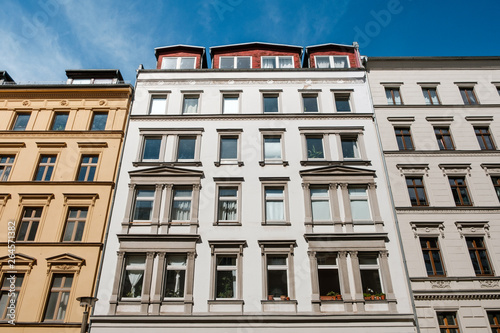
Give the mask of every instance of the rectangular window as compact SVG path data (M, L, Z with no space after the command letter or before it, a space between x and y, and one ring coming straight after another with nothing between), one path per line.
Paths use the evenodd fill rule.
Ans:
M56 113L55 115L52 123L51 130L56 131L61 131L65 130L67 122L69 115L68 113Z
M311 209L312 215L312 221L331 221L330 196L328 187L311 187L310 190Z
M88 208L69 208L67 218L66 224L66 228L64 233L63 240L65 242L77 242L82 241L83 234L85 226L88 210Z
M90 131L100 131L105 130L108 114L107 112L95 112L93 115Z
M323 147L323 136L311 136L307 135L306 138L307 160L322 159L326 158L324 152Z
M238 137L236 136L221 136L220 141L220 158L221 162L225 161L229 162L238 160Z
M488 276L493 274L488 254L485 246L483 238L479 237L466 237L466 241L469 253L473 266L476 276Z
M441 104L436 91L436 88L424 87L422 87L422 90L426 104L427 105L439 105Z
M218 222L238 222L238 187L220 187L218 191Z
M317 68L349 68L350 66L348 56L315 56L316 69Z
M275 94L264 94L263 97L263 112L266 113L275 113L279 112L279 95Z
M457 320L455 312L437 312L437 315L439 327L441 333L460 333L460 331Z
M350 94L343 93L345 94L340 93L336 93L335 96L335 107L337 112L351 112L350 95Z
M160 136L149 136L144 138L142 157L142 161L158 161L160 158L160 152L162 141L162 137Z
M319 288L320 296L332 296L341 294L340 285L339 272L336 254L332 253L319 253L316 255L317 259L318 275Z
M167 254L166 263L166 272L164 298L184 298L185 288L187 255L183 254Z
M422 177L407 177L406 182L410 200L412 206L428 206L428 203Z
M9 178L15 158L15 155L0 155L0 181L7 181Z
M173 192L174 192L172 204L171 219L173 221L191 221L191 212L192 192L192 188L188 187L176 187Z
M133 217L134 221L147 221L151 220L153 208L155 192L154 188L140 188L136 190L135 197L135 201L134 212Z
M386 96L388 104L389 105L401 105L403 104L402 101L399 88L385 88Z
M455 149L449 128L447 127L435 127L434 130L436 137L437 142L440 150L453 150Z
M266 222L285 222L285 192L284 187L265 186L264 190L265 194L265 212Z
M492 179L493 185L498 199L500 202L500 177L492 177Z
M359 263L361 279L362 287L363 292L365 297L373 295L377 296L383 293L382 285L380 275L378 260L377 256L374 254L369 254L359 253Z
M182 113L185 114L194 114L198 113L199 95L185 95L183 101L183 106Z
M264 136L264 160L267 161L281 161L282 159L282 149L281 136L269 135L270 136L266 136L268 135Z
M222 113L225 114L232 114L239 113L239 96L237 95L223 95L223 108Z
M461 88L460 89L460 93L462 97L463 101L465 105L473 105L478 104L478 103L477 99L473 90L473 88L469 87L463 87Z
M467 188L466 182L464 177L449 177L449 181L451 189L456 206L471 206L472 204L469 198L469 194Z
M41 155L38 166L35 176L34 180L39 181L50 181L52 176L56 161L57 155Z
M167 98L168 97L162 96L154 96L151 98L149 114L152 115L161 115L166 114Z
M18 232L17 239L19 241L34 241L36 236L37 230L41 219L42 211L42 207L25 207L23 213L23 215Z
M369 206L367 190L366 188L349 188L348 190L352 217L353 221L370 221L371 219L370 206Z
M6 316L9 314L9 306L14 306L14 308L19 308L17 306L17 302L24 278L24 274L15 274L5 273L4 276L0 291L0 320L8 320L11 318Z
M424 261L426 268L428 276L445 276L445 273L442 261L438 240L437 238L420 238L420 242L422 250Z
M26 129L28 122L30 118L30 114L28 113L17 113L16 116L16 118L12 127L12 130L17 131L23 131Z
M144 255L127 255L126 257L123 277L122 278L122 282L121 297L131 299L140 299L142 294L144 273L145 271L145 261L146 259Z
M493 333L500 333L500 311L488 311L487 313L490 326Z
M288 288L288 259L286 255L273 255L267 254L267 295L277 298L281 298L281 296L285 296L285 297L289 295Z
M77 181L92 181L94 180L97 167L98 159L98 155L83 155L81 161L80 168Z
M481 150L495 150L495 146L492 139L490 132L488 127L475 127L474 130Z
M408 127L406 128L395 128L395 133L398 146L399 150L414 150L414 145L412 140L410 128Z
M317 98L318 96L316 95L308 94L304 94L302 95L303 103L303 111L306 112L317 112L319 111Z
M195 157L196 141L196 137L194 136L181 136L178 138L177 161L194 161Z
M247 69L251 68L251 57L243 56L239 56L241 57L220 57L220 61L219 68L222 69Z
M216 271L216 288L215 292L216 298L236 298L237 292L237 255L217 255L216 258L217 262Z
M341 145L342 149L343 159L359 159L360 157L357 140L356 138L351 138L341 137Z
M195 65L196 59L195 57L163 57L162 62L161 69L195 69Z
M274 68L293 68L293 57L291 56L265 56L263 57L262 58L262 64L261 68L271 69Z
M74 79L72 80L72 84L90 84L92 83L92 79L90 78L87 79L83 78L81 79Z
M73 275L63 274L54 274L51 287L44 318L44 321L63 321L65 317L72 285L73 279Z

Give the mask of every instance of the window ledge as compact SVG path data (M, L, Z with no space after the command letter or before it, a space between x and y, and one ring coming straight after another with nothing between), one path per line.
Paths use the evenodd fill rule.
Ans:
M244 165L243 161L235 161L227 162L217 161L213 163L217 167L218 167L222 165L238 165L240 167Z
M244 300L240 299L217 299L215 300L208 300L207 303L210 304L244 304Z
M200 161L178 162L171 162L151 161L138 161L132 163L134 167L145 166L195 166L197 167L202 166L202 162Z
M320 165L329 166L335 166L354 165L358 165L371 166L371 161L367 160L352 160L336 161L332 161L320 160L322 161L314 160L302 160L304 161L300 161L301 166L316 166L314 165L322 166Z
M289 162L287 161L259 161L259 165L261 166L270 165L277 165L288 166L289 164Z
M240 222L214 222L213 225L216 226L240 226L243 224Z
M263 221L265 222L261 222L261 225L266 226L291 226L291 222L287 221L283 222L267 222Z
M296 300L285 300L277 299L275 300L261 300L261 304L272 303L270 304L275 303L292 304L298 304L298 301Z

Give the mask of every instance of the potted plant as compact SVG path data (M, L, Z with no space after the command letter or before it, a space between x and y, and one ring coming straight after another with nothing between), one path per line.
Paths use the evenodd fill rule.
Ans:
M217 295L217 298L231 298L234 296L233 291L233 283L232 278L226 277L228 276L223 276L222 279L220 287L221 287L220 290Z
M320 296L320 300L342 300L342 296L338 293L333 291L329 291L326 295L322 296Z
M273 301L271 300L275 300L274 299L273 295L268 295L268 300Z

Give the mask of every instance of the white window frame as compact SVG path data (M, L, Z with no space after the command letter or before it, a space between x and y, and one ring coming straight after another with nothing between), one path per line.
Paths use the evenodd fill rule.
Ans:
M270 92L265 91L267 92L262 92L262 113L265 114L277 114L282 112L281 110L282 108L281 103L280 92L276 92L268 91ZM266 111L265 104L265 98L275 98L277 103L277 108L278 108L276 112L268 111Z
M347 68L351 68L349 58L349 56L345 55L318 55L313 57L315 57L315 68L319 68L317 65L317 58L320 57L328 57L329 59L330 66L329 69L330 69L341 68L339 67L335 67L335 61L334 63L335 58L344 58L348 61L346 61L347 65Z
M167 113L168 103L168 95L166 94L152 94L150 97L149 101L148 110L148 115L164 115ZM153 113L153 108L154 102L152 102L156 99L158 100L160 99L164 99L165 101L165 106L163 112L158 111L158 112Z
M146 280L145 276L146 270L146 264L147 258L145 253L127 253L123 261L122 275L119 292L121 301L140 301L143 293ZM141 294L137 297L128 297L124 295L123 296L125 280L127 277L127 271L131 270L137 271L142 270L142 278L143 280L141 290ZM142 267L140 266L127 265L127 259L131 257L140 257L144 259L143 264L142 262Z
M342 153L341 155L343 160L358 160L362 159L361 154L360 144L359 143L358 136L347 136L341 135L340 140L341 146L340 148ZM346 141L354 142L353 147L354 157L348 157L344 156L343 146L343 142L348 142Z
M180 162L191 162L199 160L199 156L198 141L199 140L198 135L177 135L176 138L176 147L175 151L176 151L175 161ZM181 139L194 139L195 141L194 149L193 154L193 158L191 159L180 159L179 156L180 151L179 146Z
M172 200L170 212L170 222L175 223L186 223L191 221L192 219L193 207L193 197L194 191L193 186L192 186L186 185L188 186L175 186L173 187L172 196ZM187 219L181 220L174 220L173 217L174 203L177 201L189 201L190 208L189 211L189 216ZM176 196L176 191L179 190L188 190L188 188L191 192L191 196Z
M218 139L218 147L217 160L218 161L214 162L215 166L226 165L234 165L243 166L243 163L241 159L241 137L242 129L218 129L219 138ZM222 149L222 140L225 138L234 138L237 140L236 147L237 151L236 154L236 158L226 159L221 157Z
M164 151L165 139L163 135L143 135L142 138L142 144L140 152L139 161L146 162L152 162L163 161L164 157ZM160 146L159 150L158 159L145 159L144 156L146 145L146 141L149 139L160 139Z
M334 102L335 112L340 113L353 113L354 111L352 100L352 92L350 91L333 91L334 97ZM350 111L339 111L337 108L337 99L338 97L343 98L347 97Z
M268 69L263 67L262 68L263 62L263 60L266 58L274 58L275 60L275 67L269 69L288 69L288 67L281 67L279 66L279 62L280 58L291 58L292 62L292 67L290 68L295 68L294 57L292 56L261 56L261 68L264 69Z
M163 56L162 61L161 69L167 69L165 59L171 59L176 58L176 67L168 70L176 70L181 69L180 67L182 59L194 59L194 64L193 68L188 68L191 69L195 69L196 67L196 61L197 57L164 57Z
M215 207L215 217L214 221L216 221L213 225L227 225L225 224L234 225L241 225L242 221L241 219L242 203L242 186L241 182L221 182L216 184L216 189L215 196L216 194ZM237 211L235 220L223 220L219 219L219 203L222 199L225 201L236 201L236 207ZM220 197L220 189L236 189L237 193L236 192L236 197Z
M317 93L303 93L301 94L302 112L306 114L312 113L311 114L319 113L321 112L319 100L319 94ZM306 111L305 108L304 98L315 98L316 100L317 111Z
M186 253L182 253L168 252L165 256L165 275L163 285L164 290L163 291L163 300L184 300L186 296L186 290L188 285L187 281L188 277L188 256ZM168 271L184 271L184 285L183 296L167 296L167 291L166 287ZM181 256L185 257L185 265L169 265L168 262L170 256Z
M284 136L285 128L279 128L275 129L269 128L263 128L258 130L261 132L262 147L261 152L261 161L259 161L259 165L262 166L273 164L281 164L284 166L288 166L288 161L286 161L285 149ZM266 138L279 138L280 144L280 148L281 158L266 158L265 145Z
M290 225L289 205L288 184L289 178L260 178L262 185L262 225ZM269 220L267 217L267 201L279 201L283 202L283 220ZM278 188L283 190L282 195L274 197L273 196L268 198L266 192L267 189L276 189Z
M315 224L328 223L332 223L334 214L332 203L333 203L332 199L332 190L333 190L329 184L311 184L309 187L309 195L308 199L311 210L311 215L312 223ZM314 211L313 202L315 201L322 202L327 201L328 206L329 210L329 219L314 219ZM312 197L311 189L326 189L327 191L326 196L323 196L315 198Z
M201 101L200 94L198 93L184 93L183 95L182 108L181 113L184 114L199 114L200 112L200 99ZM190 100L188 99L196 99L197 101L196 108L196 112L185 112L186 100Z
M222 92L221 107L221 113L224 114L237 114L241 113L240 93L236 92L235 93L231 92ZM236 107L236 112L228 112L225 110L226 106L225 102L226 98L229 99L236 99L237 106Z
M304 143L305 161L324 161L329 159L329 157L327 154L327 144L326 146L327 139L323 133L308 133L304 134ZM307 146L307 142L308 138L317 138L317 139L321 138L322 145L322 149L323 157L309 157Z
M242 68L245 69L251 69L252 67L252 56L220 56L219 59L219 64L218 68L221 69L239 69L237 66L237 59L240 58L249 58L250 60L250 67L248 68ZM221 63L223 58L233 58L233 67L231 68L223 68L221 67Z
M154 218L154 213L156 198L156 190L154 186L139 186L135 188L134 194L134 198L132 207L131 218L131 223L139 224L142 223L147 223L151 222ZM140 201L148 201L152 202L151 209L150 207L149 219L143 220L135 219L136 212L137 208L137 202ZM151 196L139 198L138 193L142 190L148 190L153 192Z
M381 290L381 292L385 294L386 292L384 285L383 275L381 270L379 254L373 254L369 253L359 252L358 255L359 264L360 276L361 278L361 271L366 270L377 270L378 272L379 279ZM377 264L361 264L360 256L361 257L366 256L371 258L372 254L373 256L377 262ZM363 289L362 278L361 280L361 286ZM364 294L365 290L363 290Z
M361 224L365 223L369 224L373 224L373 215L371 207L369 198L368 189L365 187L354 186L350 186L348 189L349 199L349 203L351 207L351 216L354 224ZM355 219L354 216L354 210L352 204L355 201L361 201L366 202L367 210L369 217L369 219ZM351 190L355 190L353 189L362 189L366 192L365 193L364 195L356 195L352 194L351 195ZM353 194L355 192L353 191L352 191Z

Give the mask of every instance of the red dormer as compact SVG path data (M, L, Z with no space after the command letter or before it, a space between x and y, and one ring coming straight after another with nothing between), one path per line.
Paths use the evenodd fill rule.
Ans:
M205 48L203 47L183 45L176 45L174 46L170 46L155 48L155 55L157 59L157 69L194 69L207 68L207 64L205 54Z
M254 42L212 47L210 47L210 55L213 69L237 69L262 68L266 69L279 68L283 69L296 68L300 68L303 49L302 47L288 45Z
M347 68L357 68L362 67L359 52L358 45L356 42L351 45L331 44L325 44L306 47L306 51L304 59L304 68L334 68L338 69Z

